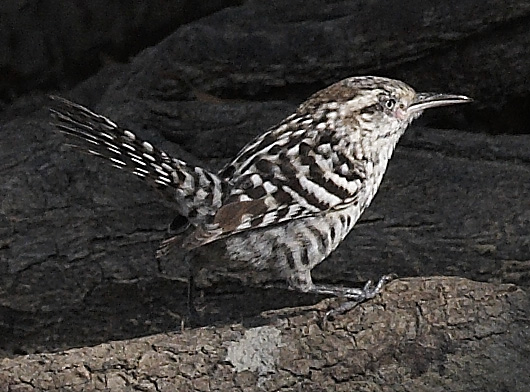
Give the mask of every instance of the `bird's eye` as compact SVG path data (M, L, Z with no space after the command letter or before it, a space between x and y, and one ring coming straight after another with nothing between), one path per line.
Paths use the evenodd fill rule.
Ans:
M391 110L395 107L396 103L396 100L392 98L391 98L384 101L384 107L389 110Z

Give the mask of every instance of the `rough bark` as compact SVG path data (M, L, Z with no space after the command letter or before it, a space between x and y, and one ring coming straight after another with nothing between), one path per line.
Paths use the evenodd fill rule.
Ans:
M530 337L528 327L528 295L512 286L480 283L458 278L418 278L398 281L389 285L381 297L362 305L330 322L321 324L325 309L337 301L325 301L313 307L288 309L266 313L252 325L236 324L186 330L182 333L169 333L55 353L32 355L0 360L0 389L7 391L99 391L103 390L180 391L454 391L526 391L530 377L526 363L530 350Z

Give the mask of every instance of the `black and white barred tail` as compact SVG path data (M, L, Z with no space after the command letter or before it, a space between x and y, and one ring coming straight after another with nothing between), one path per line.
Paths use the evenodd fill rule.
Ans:
M131 173L143 179L155 187L166 191L170 199L175 201L176 209L191 222L203 222L208 215L213 215L221 205L223 182L217 175L197 166L190 165L180 160L170 157L167 153L140 139L131 131L124 129L105 117L97 114L82 106L53 95L52 99L57 103L50 109L55 120L54 126L73 140L67 145L105 160L113 166Z

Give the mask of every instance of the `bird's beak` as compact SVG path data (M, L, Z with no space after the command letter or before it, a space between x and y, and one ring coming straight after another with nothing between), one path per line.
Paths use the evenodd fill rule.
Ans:
M414 99L407 109L408 114L417 113L429 108L438 107L456 104L464 103L468 103L473 101L473 99L463 95L442 94L434 93L417 93Z

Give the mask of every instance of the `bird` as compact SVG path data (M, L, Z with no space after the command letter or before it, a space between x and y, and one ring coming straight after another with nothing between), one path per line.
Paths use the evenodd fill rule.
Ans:
M371 203L380 185L397 143L413 120L419 117L425 109L471 102L471 98L464 95L436 93L419 93L402 81L376 76L356 76L341 80L313 94L290 115L245 145L233 159L217 172L184 161L170 155L109 119L82 106L59 97L52 97L54 103L51 107L54 128L68 137L68 144L74 148L102 159L121 170L131 173L162 192L173 204L179 215L174 221L176 234L162 242L156 257L170 256L174 247L185 250L192 263L196 252L213 248L220 249L221 264L227 274L236 275L246 284L263 286L270 282L280 282L290 290L345 298L353 303L359 303L377 295L392 277L386 274L374 285L370 280L361 288L315 283L310 272L339 246Z

